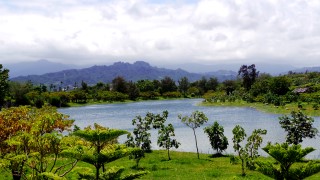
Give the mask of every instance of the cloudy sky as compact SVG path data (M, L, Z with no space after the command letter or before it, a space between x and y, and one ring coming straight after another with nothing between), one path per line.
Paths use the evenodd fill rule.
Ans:
M92 64L110 64L116 61L133 62L137 60L145 60L154 65L192 63L212 64L219 63L258 63L262 62L290 64L297 66L320 66L320 0L314 0L44 0L0 0L0 64L45 59L56 62L81 65Z

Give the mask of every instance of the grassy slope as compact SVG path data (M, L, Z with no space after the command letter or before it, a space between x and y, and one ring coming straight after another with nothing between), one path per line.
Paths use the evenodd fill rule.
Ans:
M236 179L267 180L272 179L256 171L247 170L247 176L243 177L241 175L241 164L237 164L233 165L230 162L229 157L212 158L207 154L200 154L200 159L197 159L196 153L180 152L173 151L170 153L172 160L168 161L167 158L167 152L162 150L158 151L154 151L150 154L146 154L146 158L142 159L139 165L141 169L151 172L140 179L153 180L195 180L216 179L223 180ZM127 156L111 163L107 165L107 167L116 166L122 166L126 168L124 174L129 172L134 171L131 167L135 164L133 160L129 160ZM0 179L11 179L9 172L0 172ZM65 178L70 179L77 179L76 175L73 171ZM308 178L308 180L313 180L320 179L320 173L315 175ZM77 167L89 167L93 168L93 166L80 162Z
M271 104L267 105L262 103L248 103L244 101L239 101L235 102L220 102L214 103L204 102L199 105L210 106L228 106L245 107L249 107L254 108L260 111L268 113L281 114L290 114L291 111L296 110L294 111L299 111L297 103L293 103L287 104L284 106L275 106ZM302 111L306 114L310 116L320 116L320 110L315 110L313 109L311 104L304 103L302 104L304 109Z

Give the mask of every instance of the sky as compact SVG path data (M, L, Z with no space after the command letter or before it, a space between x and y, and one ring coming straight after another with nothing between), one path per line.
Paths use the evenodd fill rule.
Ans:
M29 0L0 0L0 64L46 59L53 62L82 65L103 64L111 64L118 61L129 62L143 60L155 65L195 63L205 64L256 63L290 64L296 66L320 66L320 0L314 0L158 0Z

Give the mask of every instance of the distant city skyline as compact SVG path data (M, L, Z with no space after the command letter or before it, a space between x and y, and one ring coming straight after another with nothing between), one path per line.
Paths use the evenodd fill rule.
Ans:
M157 65L192 64L247 64L254 63L287 64L298 67L320 66L320 0L293 0L289 1L279 0L164 0L111 0L107 1L99 0L86 1L68 0L64 1L54 0L45 1L39 0L26 1L20 0L0 0L0 63L4 64L43 59L58 63L84 65L103 64L111 64L116 61L131 62L142 60Z

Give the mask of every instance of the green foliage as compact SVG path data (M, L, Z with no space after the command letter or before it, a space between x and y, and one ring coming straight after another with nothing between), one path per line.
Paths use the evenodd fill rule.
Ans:
M320 171L320 163L310 162L305 165L301 166L292 167L293 164L299 162L308 154L314 151L316 149L309 147L302 149L300 145L289 145L288 143L278 144L279 143L274 144L268 143L268 145L262 149L277 161L277 164L273 164L269 162L257 162L258 167L259 166L258 170L264 174L270 177L281 180L286 179L302 179L314 174Z
M96 170L95 173L95 179L106 179L118 176L123 172L121 171L114 171L110 170L106 171L105 164L111 162L128 155L130 151L126 147L114 144L119 136L129 133L127 131L114 129L108 129L97 124L95 124L93 130L90 126L83 130L78 130L73 133L73 135L77 136L88 142L93 149L85 149L83 154L81 160L90 164L94 166ZM90 174L81 174L78 176L90 176ZM99 172L102 167L102 173Z
M175 136L174 129L173 125L172 124L168 124L167 126L164 125L159 129L158 134L159 134L157 143L158 143L159 146L165 148L167 150L168 154L168 159L171 160L169 150L173 147L177 149L178 148L180 144L176 139L172 138L173 137Z
M226 148L227 150L228 144L228 140L226 136L224 134L224 129L222 125L221 127L217 121L215 121L213 125L209 126L204 128L204 132L208 135L210 142L212 148L217 151L217 154L221 154Z
M144 118L140 116L136 116L136 118L132 120L132 125L136 126L135 127L133 131L133 136L130 134L128 134L126 144L128 147L141 148L141 150L137 149L132 151L129 156L130 159L134 159L136 162L136 168L138 168L139 163L141 159L145 156L144 153L147 152L151 152L151 143L150 136L151 136L150 132L151 128L158 129L162 127L168 116L168 111L163 111L162 115L158 114L155 114L148 112Z
M255 81L258 76L259 72L257 70L256 72L255 64L253 64L249 66L245 65L242 65L239 70L238 73L239 76L241 76L242 80L243 87L248 91L250 90L252 85L253 85Z
M246 160L248 156L248 153L244 147L242 147L240 143L244 140L247 135L246 135L245 131L240 125L236 125L234 129L232 130L233 136L232 140L233 140L234 145L233 146L235 152L237 152L239 157L241 161L242 171L242 176L246 176L245 167Z
M247 143L245 147L248 154L247 164L246 165L249 169L254 170L255 168L255 159L260 156L258 154L258 149L261 145L263 141L262 135L266 135L267 134L267 130L259 129L255 129L252 133L247 139Z
M198 149L197 140L196 136L195 129L199 127L208 121L208 119L204 113L199 111L195 111L189 116L184 116L183 118L181 114L178 115L179 120L180 118L182 123L183 123L192 129L194 134L196 147L197 151L198 158L199 160L199 153Z
M59 168L56 163L57 159L62 156L62 152L72 147L64 143L67 137L62 137L61 133L65 130L69 130L74 120L69 120L67 116L57 112L55 108L47 106L40 109L25 107L21 107L6 109L0 113L0 118L2 129L2 135L0 135L3 141L0 145L1 155L2 159L7 162L5 168L9 169L12 173L13 178L19 179L22 177L38 178L44 176L56 179L59 177L61 178L67 174L76 164L78 160L76 154L80 154L80 152L73 151L73 156L68 157L75 160L70 168ZM25 171L30 168L32 172ZM70 150L68 154L72 154Z
M9 70L7 69L3 69L3 67L1 63L0 66L0 111L3 104L4 104L5 96L7 95L9 87Z
M315 127L312 126L314 121L314 119L305 115L300 111L298 112L292 111L291 113L291 117L286 116L279 117L279 122L281 126L287 133L286 137L286 141L290 144L298 144L302 142L304 137L305 138L313 138L317 135L318 131Z
M189 86L190 88L190 83L187 77L183 77L179 80L178 81L178 88L179 90L183 95L185 98L187 93Z

